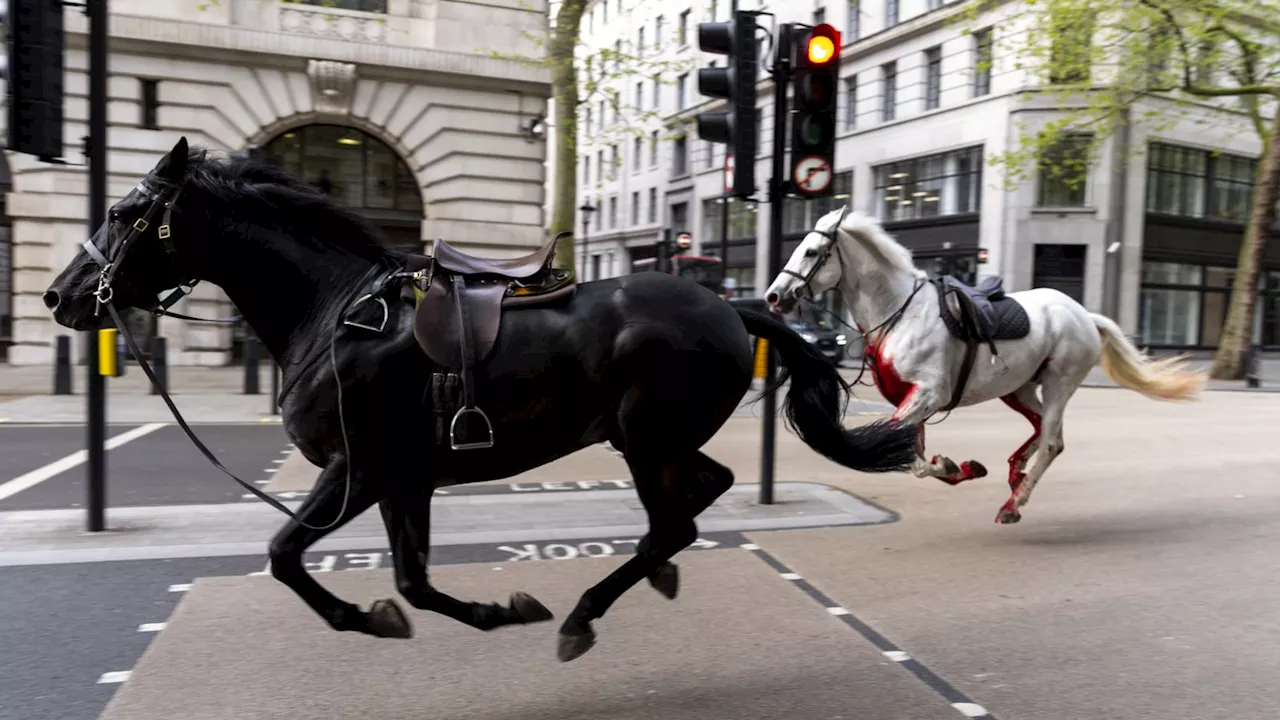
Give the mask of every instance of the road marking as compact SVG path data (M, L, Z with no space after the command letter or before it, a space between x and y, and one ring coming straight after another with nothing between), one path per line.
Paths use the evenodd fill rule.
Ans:
M928 687L955 709L969 718L982 718L986 720L997 720L986 708L974 702L948 681L939 676L917 659L913 658L890 640L860 619L849 610L839 605L810 583L798 578L791 584L820 605L831 615L838 616L843 623L863 637L886 657L892 660ZM752 545L753 554L781 576L794 575L791 569L767 551L759 549L755 544L748 543L742 546Z
M759 545L752 543L745 543L740 545L740 548L745 550L752 551L760 550Z
M165 622L161 622L157 623L146 623L139 625L138 632L159 632L165 628L166 624Z
M193 583L182 583L178 584L173 584L169 586L168 591L171 592L185 592L191 589Z
M80 450L65 457L12 479L0 485L0 500L6 499L20 492L31 488L57 475L79 466L87 460L87 450ZM111 450L164 427L170 423L150 423L110 438L104 444L106 450Z
M282 464L287 461L287 458L279 458L277 459L272 460L273 465L274 464Z
M100 684L123 683L129 679L132 671L118 671L103 673L96 683Z
M266 468L264 471L267 473L277 473L279 468L273 468L275 467L271 468Z
M790 572L780 573L780 577L787 580L793 581L802 579L799 574Z

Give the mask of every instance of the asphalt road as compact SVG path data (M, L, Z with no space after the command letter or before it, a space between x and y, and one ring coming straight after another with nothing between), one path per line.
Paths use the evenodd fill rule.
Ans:
M170 424L107 452L107 506L134 506L241 502L245 490L210 464L176 424ZM239 425L194 425L196 435L226 467L249 483L267 479L288 448L288 439L281 426L273 424L247 424ZM0 427L0 484L78 451L86 446L83 426L26 427ZM69 508L84 507L86 494L87 464L80 464L1 501L0 510ZM109 426L108 439L138 426Z

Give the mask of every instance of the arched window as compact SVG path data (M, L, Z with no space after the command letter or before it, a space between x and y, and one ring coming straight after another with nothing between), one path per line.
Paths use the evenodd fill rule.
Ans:
M421 220L422 210L421 198L411 171L390 147L368 134L356 129L333 125L308 125L285 133L268 143L265 148L269 156L291 174L328 192L341 204L351 209L377 211L397 211L414 214Z

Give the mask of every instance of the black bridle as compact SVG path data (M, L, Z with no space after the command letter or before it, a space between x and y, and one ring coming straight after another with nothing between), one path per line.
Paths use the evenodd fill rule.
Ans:
M791 293L791 299L806 299L811 301L816 297L811 285L813 279L834 253L840 265L841 278L845 271L843 256L837 244L838 239L836 233L848 211L847 205L842 208L841 216L829 230L819 230L815 228L809 232L823 236L825 241L818 251L821 256L811 269L804 276L784 266L779 273L798 278L803 283Z
M118 274L131 246L145 236L155 222L157 214L162 216L155 233L163 244L175 277L181 278L177 250L173 242L171 221L173 213L180 210L177 203L186 185L153 180L158 187L153 188L146 179L138 185L137 190L152 201L143 215L127 226L114 214L107 219L107 247L104 251L95 244L92 237L81 244L100 269L98 286L94 293L96 300L95 316L100 317L104 305L129 348L186 435L214 466L247 490L308 529L327 530L337 526L345 513L350 491L350 472L348 464L347 493L342 508L330 525L319 527L305 523L278 501L229 471L196 436L179 412L165 388L157 378L115 306L113 288L118 284L141 296L136 287ZM202 322L238 322L241 317L214 320L198 318L167 312L167 308L190 293L199 280L194 278L184 282L162 299L158 299L149 311L155 314ZM339 418L343 423L344 444L346 440L345 423L342 418L342 387L339 379L338 410ZM331 340L330 351L332 360L333 347ZM122 238L120 232L128 232Z

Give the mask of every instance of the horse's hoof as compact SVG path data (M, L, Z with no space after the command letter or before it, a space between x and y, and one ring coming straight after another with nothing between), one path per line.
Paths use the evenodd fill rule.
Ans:
M969 479L976 479L984 477L988 475L988 470L979 462L975 460L971 460L964 463L962 469Z
M650 584L667 599L674 600L678 594L679 584L679 577L678 568L674 563L666 562L648 577Z
M947 457L939 456L935 456L932 460L932 464L941 464L944 476L951 478L958 477L961 473L961 469L953 460Z
M550 620L554 618L553 613L535 598L525 592L515 592L511 594L510 607L522 623L528 624Z
M996 524L1015 524L1021 520L1021 515L1019 511L1015 509L1002 508L998 514L996 520Z
M407 639L413 636L412 626L395 601L390 599L386 599L373 602L368 614L369 624L371 634L385 638Z
M596 643L596 634L588 627L586 634L565 634L562 630L559 636L557 655L560 662L569 662L586 653Z

